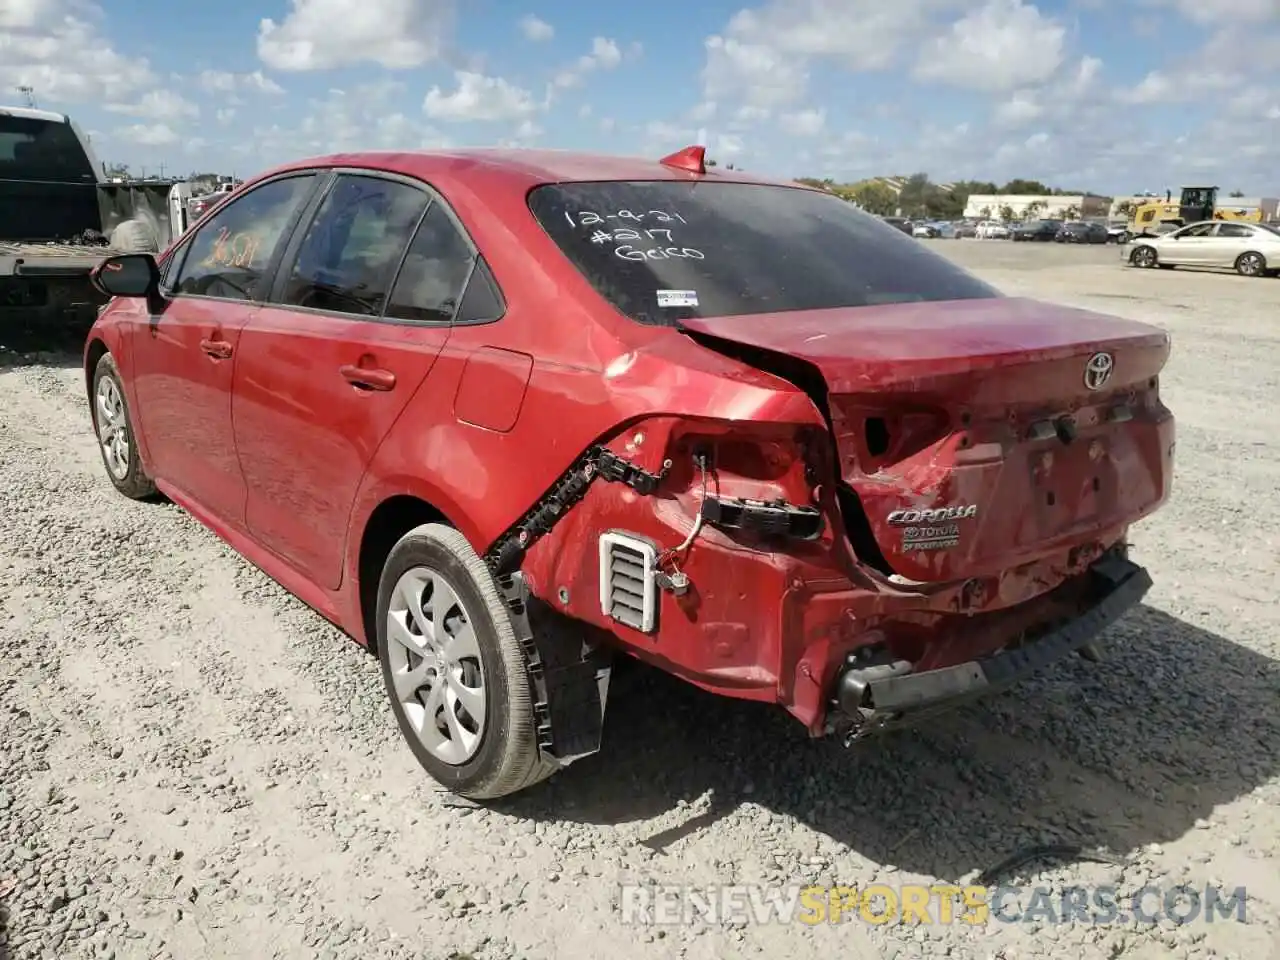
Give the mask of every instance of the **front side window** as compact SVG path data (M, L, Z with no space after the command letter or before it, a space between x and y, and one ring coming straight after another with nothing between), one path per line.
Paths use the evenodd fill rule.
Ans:
M532 190L528 203L534 216L563 253L595 289L619 311L641 323L667 325L689 318L813 310L902 302L919 302L1001 297L995 289L888 224L835 196L799 188L753 184L667 181L547 183Z
M1183 238L1207 237L1214 228L1214 224L1210 222L1190 225L1174 235Z
M231 201L201 226L189 243L174 286L174 293L237 300L250 300L265 294L259 287L278 243L314 182L314 175L301 175L268 182Z
M288 305L374 317L381 313L397 267L430 199L423 190L393 180L357 175L343 175L338 178L309 227L288 277L282 301Z

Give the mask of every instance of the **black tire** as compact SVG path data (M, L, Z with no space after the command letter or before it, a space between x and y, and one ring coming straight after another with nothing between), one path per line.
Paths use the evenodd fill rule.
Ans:
M377 602L377 646L386 690L400 730L418 762L433 779L457 795L478 800L499 798L525 789L557 772L558 765L542 757L537 745L532 693L527 671L527 659L515 636L505 602L487 566L459 531L444 524L432 523L419 526L405 534L391 550L380 578ZM459 763L450 763L433 753L421 739L396 691L393 640L388 639L388 621L393 595L402 576L417 568L443 577L460 602L461 610L474 632L480 656L484 694L484 715L475 752ZM414 695L425 698L424 688Z
M1129 260L1130 264L1137 267L1150 268L1155 267L1158 262L1158 255L1154 248L1144 244L1134 248L1129 255Z
M157 489L143 467L138 451L136 423L132 415L120 376L112 355L108 352L99 359L94 370L89 400L92 420L99 451L109 479L116 490L125 496L137 501L156 497ZM109 425L103 423L105 412L100 406L104 392L111 393L111 387L118 401L119 418L112 436L118 438L115 447L118 457L114 465L103 434ZM117 469L122 463L126 469ZM119 449L122 442L124 450Z
M1268 269L1265 257L1261 254L1253 251L1247 251L1237 258L1234 265L1236 272L1242 276L1251 277L1264 277L1268 275Z

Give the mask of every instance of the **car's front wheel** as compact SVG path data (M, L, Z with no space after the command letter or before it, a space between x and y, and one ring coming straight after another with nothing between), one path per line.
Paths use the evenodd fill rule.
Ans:
M397 722L417 760L434 779L456 794L475 799L491 799L514 793L550 776L557 768L538 751L528 661L514 633L505 602L487 566L457 529L436 523L422 525L405 534L392 549L381 576L377 604L377 644L385 684Z
M91 409L92 421L102 458L110 480L118 492L133 499L144 499L156 495L157 489L145 471L138 453L134 426L122 381L113 357L108 351L99 359L93 371Z

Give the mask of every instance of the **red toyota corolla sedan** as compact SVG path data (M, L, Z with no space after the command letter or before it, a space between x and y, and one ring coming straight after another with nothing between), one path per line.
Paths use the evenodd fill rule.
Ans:
M1127 529L1168 497L1175 425L1158 392L1170 340L1159 328L1004 295L887 224L822 191L707 167L697 146L658 161L527 151L349 154L291 163L243 184L164 254L111 257L94 279L113 298L89 335L83 360L94 425L109 479L127 497L165 494L379 657L393 712L418 761L438 781L466 797L497 797L523 788L599 748L613 654L631 654L715 693L782 705L814 735L860 740L1002 687L1068 653L1095 654L1098 632L1144 596L1151 578L1127 556Z

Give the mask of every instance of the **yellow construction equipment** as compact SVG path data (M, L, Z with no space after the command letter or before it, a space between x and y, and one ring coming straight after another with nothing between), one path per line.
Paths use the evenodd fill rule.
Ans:
M1262 208L1242 209L1220 208L1217 203L1218 187L1191 186L1182 188L1179 201L1174 203L1167 193L1165 201L1155 200L1140 204L1133 209L1128 229L1130 235L1150 234L1182 226L1186 224L1211 219L1256 222L1264 220Z

